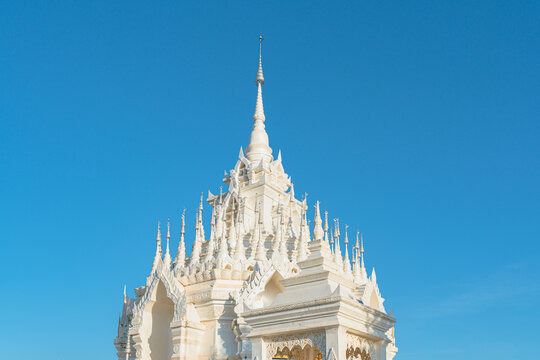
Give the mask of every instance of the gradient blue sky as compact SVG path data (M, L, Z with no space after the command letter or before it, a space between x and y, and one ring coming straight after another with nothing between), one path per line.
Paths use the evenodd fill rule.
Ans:
M154 256L156 223L172 217L173 249L178 245L180 209L187 207L188 237L193 238L194 211L201 191L218 192L223 171L234 167L240 146L247 144L256 95L255 83L259 33L264 33L264 97L268 131L274 152L281 148L286 171L292 176L298 194L308 191L310 202L320 199L323 210L365 234L366 264L375 268L387 309L394 309L399 360L540 358L538 322L540 315L539 254L540 174L540 3L536 1L432 1L274 2L272 6L257 2L161 3L93 1L46 2L0 1L0 269L3 276L0 304L2 359L112 359L124 282L131 291L144 283Z

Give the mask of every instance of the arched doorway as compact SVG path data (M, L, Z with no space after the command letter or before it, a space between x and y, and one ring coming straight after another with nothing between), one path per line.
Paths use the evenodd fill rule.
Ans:
M172 355L172 337L170 325L174 314L174 303L168 298L166 288L160 280L152 300L148 304L143 315L144 331L147 340L147 344L144 348L142 355L142 360L170 360Z

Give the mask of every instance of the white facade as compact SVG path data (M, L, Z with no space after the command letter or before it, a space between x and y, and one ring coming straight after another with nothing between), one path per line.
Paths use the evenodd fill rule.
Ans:
M266 131L262 97L263 75L260 56L256 81L258 91L250 142L245 152L241 149L235 166L223 179L229 190L218 195L208 194L207 201L213 211L208 235L205 231L202 219L203 198L199 206L191 255L186 257L184 215L181 224L181 237L174 262L169 251L170 230L167 223L166 247L163 255L160 229L158 224L156 255L145 285L135 289L136 299L124 295L124 303L115 343L118 359L166 360L221 359L246 359L269 360L273 358L306 359L352 359L391 360L397 352L394 335L394 318L386 313L374 272L368 277L365 269L363 243L357 238L349 253L347 230L345 226L345 248L341 251L339 219L334 221L334 231L329 230L327 213L323 221L317 201L312 229L307 218L307 199L297 200L291 180L284 170L280 153L274 159Z

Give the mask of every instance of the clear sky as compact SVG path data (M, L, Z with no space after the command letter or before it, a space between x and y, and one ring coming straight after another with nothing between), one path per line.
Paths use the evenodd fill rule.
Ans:
M270 143L276 153L281 148L285 169L292 177L297 194L308 192L311 204L318 199L324 211L365 234L366 264L375 269L387 310L394 309L399 360L540 358L538 322L540 315L539 254L540 224L540 1L429 1L273 2L273 7L259 2L158 2L64 1L48 2L0 1L0 269L2 274L0 344L3 359L112 359L124 283L133 297L133 288L143 285L154 257L156 222L172 218L173 250L178 245L180 210L187 207L189 250L193 237L194 214L201 191L219 192L223 171L233 168L240 146L247 145L256 96L255 79L259 34L263 33L264 101ZM209 226L209 206L204 219Z

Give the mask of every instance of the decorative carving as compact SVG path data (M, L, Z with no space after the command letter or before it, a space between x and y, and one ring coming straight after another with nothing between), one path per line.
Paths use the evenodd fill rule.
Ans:
M184 292L181 297L180 301L175 303L174 310L174 320L176 321L180 320L181 321L185 321L186 319L186 311L187 301L185 292Z
M132 323L136 325L140 324L142 320L142 314L146 306L150 300L154 292L160 281L164 284L166 291L168 297L176 304L175 309L175 320L179 320L183 312L178 306L182 303L181 298L183 294L185 296L184 287L178 281L170 269L163 267L161 261L157 268L149 277L149 284L143 296L137 300L133 314L133 319ZM185 310L185 301L183 304Z
M294 348L302 350L307 346L309 346L320 351L325 351L326 347L326 339L324 331L318 331L314 332L306 332L275 336L266 338L264 340L266 344L266 358L271 359L275 354L286 355L293 359L303 360L302 358L305 352L299 352Z
M375 359L375 346L373 342L354 334L348 333L347 332L346 339L347 348L346 353L346 359L350 360L357 359L366 360L370 360Z
M283 267L276 267L274 263L267 262L263 263L257 263L255 269L250 278L248 285L237 293L235 298L237 304L234 311L239 315L244 311L244 305L251 307L254 299L260 292L264 291L266 284L276 271L279 272L282 277L286 277L288 273L287 269Z

